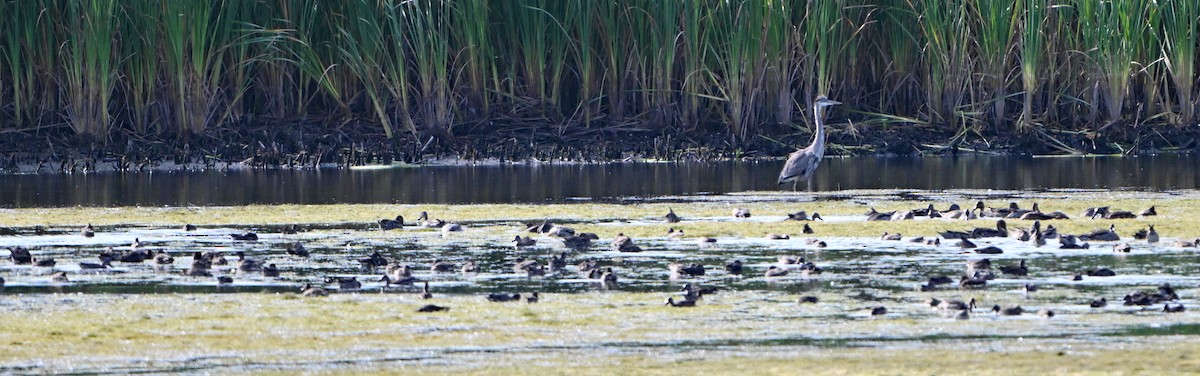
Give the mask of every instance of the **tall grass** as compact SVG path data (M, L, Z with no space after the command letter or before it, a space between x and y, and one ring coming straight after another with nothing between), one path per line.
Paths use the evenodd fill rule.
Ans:
M127 135L183 137L210 129L307 118L331 128L363 123L389 138L472 137L471 133L534 129L547 122L562 136L596 131L709 134L739 146L784 135L800 120L817 94L844 101L855 116L878 116L956 130L960 124L990 124L980 132L995 134L1023 133L1034 122L1050 129L1077 130L1145 123L1194 125L1198 5L1184 0L1125 2L1101 0L839 0L806 2L733 0L662 1L650 0L351 0L347 1L287 0L212 1L0 0L0 132L67 126L74 132L106 140ZM1021 111L1009 109L1020 97Z

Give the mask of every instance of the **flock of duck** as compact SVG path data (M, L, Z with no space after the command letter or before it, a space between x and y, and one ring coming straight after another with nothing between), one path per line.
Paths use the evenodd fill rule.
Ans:
M1014 203L998 208L988 207L981 200L968 210L952 204L947 210L936 210L932 204L920 209L879 212L872 208L866 215L866 221L903 221L920 217L958 219L998 218L995 227L942 231L936 236L903 237L897 233L884 233L880 240L909 242L940 246L946 240L965 253L987 255L1004 253L998 246L979 247L974 241L987 238L1008 238L1044 247L1049 239L1056 239L1062 249L1086 249L1094 246L1089 242L1116 242L1113 252L1130 252L1131 248L1113 226L1083 234L1060 234L1053 225L1042 227L1042 222L1071 218L1062 212L1042 212L1037 204L1025 210ZM590 250L602 238L594 233L582 232L548 221L526 225L526 231L539 237L516 235L511 242L518 249L536 246L538 242L553 239L567 249L544 259L518 258L512 266L513 272L532 278L554 273L575 273L607 290L620 287L618 272L594 258L579 261L574 272L567 271L572 253ZM276 264L248 256L242 251L234 252L232 261L221 251L190 252L187 268L180 271L185 277L216 278L218 286L232 284L234 274L260 274L265 278L278 278L281 270ZM931 276L917 288L921 291L935 291L954 286L964 290L984 288L999 275L1025 276L1030 272L1024 259L1012 265L995 265L988 257L966 261L962 274L953 277L943 275ZM419 296L425 300L433 297L428 280L415 275L413 265L390 259L377 251L357 260L365 272L376 273L385 288L415 289L420 284ZM98 262L79 262L80 271L112 268L113 263L147 264L170 271L176 257L165 250L152 251L136 239L126 250L109 247L97 255ZM1155 292L1132 291L1123 298L1125 305L1138 306L1162 305L1162 312L1182 312L1186 309L1179 301L1179 296L1169 284L1161 284ZM447 235L465 230L461 224L431 218L422 211L415 223L408 223L402 216L378 220L378 229L383 231L414 227L435 229ZM321 297L336 291L357 291L363 287L357 277L330 276L321 281L311 281L298 288L302 296ZM769 265L762 274L764 278L774 278L796 273L808 276L822 273L822 267L803 257L779 256L777 265ZM695 307L706 295L716 293L719 289L688 282L680 292L666 299L665 305L675 307ZM950 313L957 319L968 319L976 308L976 298L965 301L930 297L927 302L933 309ZM1136 213L1103 207L1086 209L1082 217L1097 219L1126 219L1158 215L1154 207ZM57 262L52 258L39 258L23 247L8 248L11 261L17 265L54 268ZM667 266L671 279L685 279L704 276L709 266L697 263L670 262ZM471 260L461 264L439 259L428 265L429 273L479 273L479 265ZM539 302L539 291L524 292L487 294L486 299L493 302ZM634 239L622 233L608 241L608 249L614 252L635 253L645 250ZM803 221L802 234L815 234L808 221L824 220L819 214L802 212L789 213L787 220ZM742 259L731 259L723 265L724 273L742 277L750 271ZM1133 238L1153 244L1160 241L1160 236L1151 225L1132 234ZM1072 279L1116 276L1109 268L1096 268L1073 274ZM303 242L293 242L284 251L287 257L306 258L310 255ZM990 308L996 315L1013 316L1031 312L1019 306L1006 307L996 305ZM229 234L231 240L237 242L258 242L258 233L245 232ZM52 283L70 283L67 271L54 271L48 276ZM1033 220L1029 228L1010 227L1005 219ZM418 308L417 312L434 312L450 310L445 306L428 304ZM660 220L678 224L683 220L672 208ZM731 214L734 218L750 218L751 212L744 208L734 208ZM672 227L664 236L668 239L684 238L683 230ZM79 230L79 236L94 237L97 229L89 224ZM868 307L870 316L887 315L887 306ZM819 304L819 297L807 295L796 300L800 304ZM812 237L805 240L805 246L823 248L827 243ZM1108 297L1099 297L1086 304L1099 309L1107 304ZM1177 240L1175 246L1196 247L1199 240ZM305 231L293 224L282 229L284 235ZM1054 317L1054 310L1043 308L1035 312L1044 317ZM791 239L787 234L768 234L767 239L780 240ZM701 243L717 242L716 238L702 237L695 240ZM1023 288L1026 293L1038 290L1036 285L1026 284ZM196 231L197 227L189 224L183 227L184 231ZM0 277L0 290L5 280Z

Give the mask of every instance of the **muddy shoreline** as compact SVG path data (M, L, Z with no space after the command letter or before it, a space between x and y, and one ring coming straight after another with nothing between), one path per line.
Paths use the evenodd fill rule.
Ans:
M206 170L238 168L291 168L346 167L403 163L515 163L576 162L589 163L636 160L699 161L738 158L779 158L811 141L807 128L797 127L780 139L761 138L740 144L720 129L666 130L650 126L557 127L549 125L479 123L460 126L458 134L435 133L401 134L388 140L378 126L362 122L336 126L322 122L298 120L274 120L255 125L239 125L182 137L166 134L150 139L128 133L115 133L110 140L95 140L77 135L64 126L31 131L10 131L0 135L0 173L17 173L170 170ZM866 130L836 125L830 129L828 155L923 156L975 153L1006 155L1068 154L1072 152L1097 154L1150 155L1164 153L1194 153L1200 150L1200 128L1162 126L1133 128L1123 127L1119 133L1079 132L1049 134L1039 130L1013 135L944 131L913 126L899 126Z

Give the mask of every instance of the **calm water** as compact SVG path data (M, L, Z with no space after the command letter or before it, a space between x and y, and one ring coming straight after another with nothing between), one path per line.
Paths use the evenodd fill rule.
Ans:
M366 170L269 171L116 173L15 175L0 175L0 207L167 205L194 205L376 203L535 203L582 199L604 199L674 195L709 194L759 190L777 190L776 178L783 161L733 161L702 163L626 163L597 165L443 166ZM1191 189L1200 186L1196 156L1160 156L1156 157L1064 157L1046 158L1014 157L902 158L827 158L822 164L810 188L819 191L854 189L999 189L1032 190L1055 188Z

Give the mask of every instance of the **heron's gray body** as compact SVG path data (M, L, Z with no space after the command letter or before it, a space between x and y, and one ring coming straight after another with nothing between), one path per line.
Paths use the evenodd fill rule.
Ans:
M813 142L807 147L791 153L779 175L778 181L780 185L789 182L795 183L801 180L809 181L817 168L824 154L826 135L823 124L822 111L824 107L840 104L840 102L830 100L820 95L814 103L815 132Z

